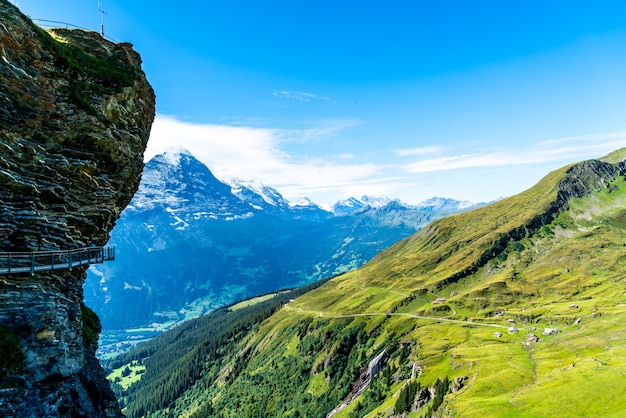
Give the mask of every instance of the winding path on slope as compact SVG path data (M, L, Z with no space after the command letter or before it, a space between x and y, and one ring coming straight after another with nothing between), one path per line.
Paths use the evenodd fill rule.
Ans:
M512 406L515 406L514 399L516 396L524 390L536 384L537 378L537 364L532 355L532 351L530 349L528 352L530 361L533 367L533 377L531 381L527 384L519 387L512 393L508 401Z
M468 325L488 327L503 329L507 329L508 331L509 326L497 324L483 323L457 319L450 318L456 314L453 308L453 314L445 317L426 316L408 313L382 313L378 312L347 314L325 314L321 311L317 311L307 310L300 308L293 307L287 304L283 307L289 311L294 311L308 314L312 314L319 317L334 319L362 317L385 316L401 316L416 319L428 320L442 322L458 323Z

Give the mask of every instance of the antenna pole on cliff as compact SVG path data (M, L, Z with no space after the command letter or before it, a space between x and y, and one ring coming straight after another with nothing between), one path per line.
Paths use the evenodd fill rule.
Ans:
M104 23L105 15L109 13L105 11L101 8L100 0L98 0L98 9L99 11L102 15L101 31L100 32L102 37L104 37Z

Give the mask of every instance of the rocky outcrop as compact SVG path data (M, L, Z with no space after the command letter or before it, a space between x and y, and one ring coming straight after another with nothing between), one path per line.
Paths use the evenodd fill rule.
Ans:
M141 60L130 44L108 42L96 33L78 30L55 30L48 33L35 25L7 0L0 0L0 231L0 251L62 250L105 244L120 213L130 201L138 186L143 166L143 155L154 116L155 96L141 69ZM83 305L82 286L86 276L84 267L70 271L0 276L0 416L121 416L120 410L94 354L98 329L97 317Z

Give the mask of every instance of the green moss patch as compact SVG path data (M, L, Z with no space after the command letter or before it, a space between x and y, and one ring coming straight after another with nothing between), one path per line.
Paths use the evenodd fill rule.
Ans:
M86 347L87 346L97 345L99 335L102 329L100 321L95 312L85 305L81 303L81 310L83 322L83 336Z
M4 325L0 325L0 379L8 375L21 372L24 364L25 357L22 351L21 343L21 339L14 330Z
M57 41L48 33L33 23L33 27L45 49L49 51L54 57L55 65L59 70L60 75L68 82L67 93L71 101L79 108L93 115L97 114L89 100L91 94L103 95L111 93L125 87L132 86L137 77L137 70L112 57L101 58L88 54L76 46L71 44Z

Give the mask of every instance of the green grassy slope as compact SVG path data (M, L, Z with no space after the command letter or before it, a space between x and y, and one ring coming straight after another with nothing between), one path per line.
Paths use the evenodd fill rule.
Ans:
M218 363L207 361L200 378L168 406L147 413L153 416L307 416L322 417L343 403L334 416L390 416L405 411L410 416L496 416L509 417L568 416L620 416L626 408L626 359L626 342L626 188L623 149L600 160L575 164L553 172L528 191L480 209L442 219L387 250L359 270L342 275L292 301L236 341ZM370 361L384 352L379 373L370 379L364 374ZM420 383L407 402L409 381ZM543 336L544 329L558 328L558 333ZM359 383L370 383L361 393Z

